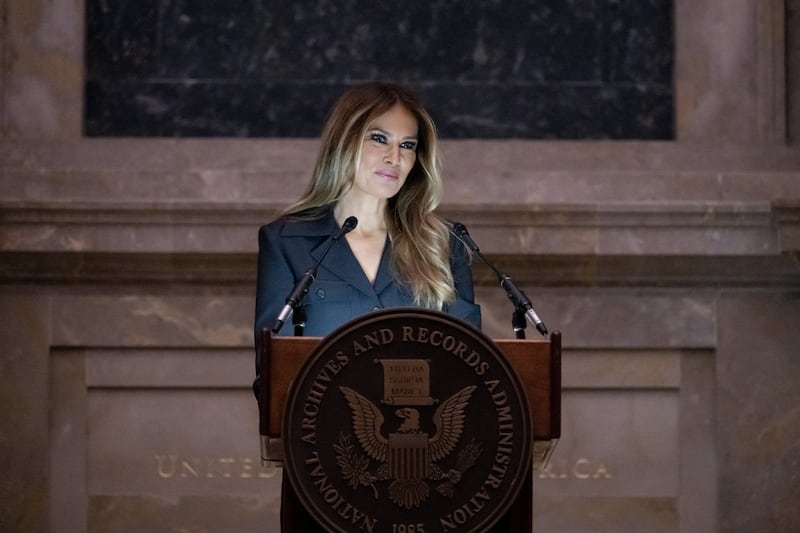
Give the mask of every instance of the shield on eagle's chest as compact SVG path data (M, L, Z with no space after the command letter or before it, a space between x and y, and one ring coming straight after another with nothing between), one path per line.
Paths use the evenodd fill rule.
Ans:
M390 477L401 481L425 479L429 476L428 434L414 434L392 433L389 437L389 444L388 465Z

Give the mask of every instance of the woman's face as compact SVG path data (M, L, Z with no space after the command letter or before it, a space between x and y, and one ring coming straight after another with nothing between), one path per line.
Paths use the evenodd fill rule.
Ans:
M376 118L370 125L362 142L361 152L353 184L354 192L359 192L382 199L391 198L399 192L416 160L418 126L416 118L404 107L398 104L385 113Z

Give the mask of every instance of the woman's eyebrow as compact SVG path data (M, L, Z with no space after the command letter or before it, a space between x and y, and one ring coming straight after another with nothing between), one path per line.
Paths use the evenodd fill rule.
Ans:
M373 127L368 130L369 133L379 132L390 137L393 135L391 133L379 127ZM415 135L413 135L409 136L403 137L404 140L417 140L419 136Z

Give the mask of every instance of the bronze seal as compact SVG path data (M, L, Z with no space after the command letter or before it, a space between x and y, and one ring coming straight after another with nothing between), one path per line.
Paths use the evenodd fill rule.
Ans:
M283 421L286 473L299 499L317 521L331 531L346 532L426 533L455 531L483 531L491 527L513 503L531 467L531 439L530 414L526 394L516 374L492 340L475 328L447 314L412 307L381 310L346 323L322 340L303 365L289 390Z

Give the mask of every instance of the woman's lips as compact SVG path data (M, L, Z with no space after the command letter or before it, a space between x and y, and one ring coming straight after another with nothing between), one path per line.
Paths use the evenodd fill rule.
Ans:
M376 174L387 179L393 180L397 180L399 176L395 173L388 171L377 171Z

